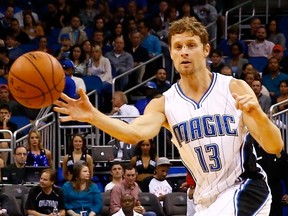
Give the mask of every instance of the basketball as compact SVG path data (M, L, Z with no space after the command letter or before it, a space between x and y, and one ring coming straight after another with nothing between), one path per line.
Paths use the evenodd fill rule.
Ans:
M61 65L56 58L49 54L44 52L36 51L26 53L18 58L16 60L12 65L9 72L8 77L8 85L11 93L15 99L17 101L21 104L26 107L33 108L37 109L46 107L50 105L59 98L64 88L65 84L65 74L63 70Z

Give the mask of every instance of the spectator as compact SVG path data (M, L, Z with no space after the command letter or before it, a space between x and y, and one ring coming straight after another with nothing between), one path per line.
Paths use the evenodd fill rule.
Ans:
M156 154L155 143L151 140L145 140L138 143L137 144L135 148L135 152L134 155L130 161L132 166L136 168L137 173L137 177L136 179L138 183L141 183L146 177L153 176L156 168L156 161L158 160L158 156Z
M243 52L242 47L240 44L236 43L233 44L232 43L230 47L231 51L231 58L229 58L226 60L226 64L232 68L233 76L237 78L238 78L241 76L242 68L244 64L248 63L248 60L244 58L243 57Z
M268 66L270 73L266 75L264 75L262 79L263 83L267 88L270 94L271 99L273 105L276 101L276 99L279 95L280 94L279 87L281 81L286 80L288 79L288 75L284 74L285 73L280 72L279 68L280 68L278 60L274 57L271 57L269 60Z
M27 158L26 165L29 166L45 166L53 168L54 164L53 165L52 155L51 151L43 147L41 136L39 132L35 130L30 130L28 134L27 142L28 149L27 154Z
M113 50L113 46L109 43L104 42L104 35L103 31L99 30L95 30L92 35L92 39L91 40L94 45L99 45L101 47L103 55L104 55L108 52Z
M116 116L133 116L131 117L139 116L139 112L135 106L133 105L128 105L128 100L124 92L120 91L116 91L113 96L112 99L112 110L110 114ZM119 118L122 120L128 123L129 123L134 119L132 118Z
M69 77L74 81L76 87L75 91L76 90L74 94L77 95L78 90L81 88L86 92L86 86L82 78L74 76L73 77L74 69L75 67L73 62L69 59L65 59L60 62L65 73L65 75Z
M92 0L86 0L84 8L80 9L79 16L80 19L85 27L86 28L91 28L93 26L94 22L94 18L97 14L97 8L96 10L95 5L96 1Z
M5 216L9 216L9 209L12 209L8 207L11 205L10 204L8 196L3 193L2 192L1 190L0 195L0 215Z
M13 134L17 129L17 125L10 120L12 114L10 109L9 105L5 104L1 104L3 105L0 105L0 127L1 131L2 129L11 131ZM12 139L11 134L7 132L4 132L0 133L0 139ZM8 157L8 153L6 152L1 152L0 155L1 158L4 162L5 165L7 162ZM4 141L0 142L0 149L8 149L10 148L8 142L2 142Z
M230 66L226 65L225 65L221 68L220 73L227 76L233 76L232 68Z
M45 36L40 36L39 39L37 51L40 51L45 52L49 54L53 55L53 51L49 48L47 47L48 41L47 37Z
M117 161L113 162L113 163L111 167L110 173L112 177L112 181L110 182L106 185L104 190L105 192L108 191L112 190L112 189L116 184L120 184L123 178L123 168L122 164L118 161Z
M140 214L133 210L136 205L136 201L134 197L132 195L128 194L124 194L121 198L121 209L117 212L112 215L113 216L142 216L142 214Z
M255 70L252 64L251 63L247 63L242 66L242 71L240 75L240 79L245 80L245 78L246 74L253 71L254 70Z
M68 181L71 181L73 174L73 167L75 163L76 162L81 160L86 162L89 169L90 177L92 180L93 176L93 161L92 157L88 154L87 155L87 150L85 141L82 135L80 134L74 134L71 140L69 147L69 154L68 154L64 156L62 166L64 179Z
M87 75L87 65L85 61L85 56L83 51L80 45L76 44L77 45L72 46L70 51L69 58L73 63L74 65L74 75L78 77L83 77L81 76Z
M273 42L274 44L278 44L285 48L286 46L286 39L284 34L279 31L279 27L276 19L274 18L270 19L270 20L268 24L267 35L267 40Z
M32 187L29 192L25 208L29 216L30 215L53 215L53 209L56 208L58 209L58 216L65 216L64 198L63 195L61 188L58 187L54 185L56 178L56 173L54 170L50 169L44 169L41 173L40 182L41 183L37 186Z
M23 54L23 50L19 47L18 41L17 43L15 36L10 34L7 34L5 38L5 42L6 48L10 51L8 52L9 56L9 59L10 57L11 61L15 61L17 58Z
M181 189L187 192L187 216L193 216L195 213L195 206L193 198L193 196L195 189L195 182L190 173L187 170L186 181L180 186L180 190Z
M261 20L257 17L253 17L250 21L250 28L248 28L246 32L245 30L241 36L241 39L245 41L246 41L247 45L248 44L252 41L250 40L255 40L256 38L256 33L261 24Z
M24 6L23 4L22 10L21 10L18 12L14 14L14 18L15 18L19 21L20 27L23 27L24 25L24 14L29 13L31 13L33 17L37 24L39 21L38 14L36 14L36 13L32 11L32 3L29 1L23 1Z
M156 167L155 174L144 179L141 184L141 188L142 192L149 192L156 195L158 198L162 206L163 206L163 202L165 198L165 195L172 193L173 187L172 183L168 181L167 180L166 178L168 174L171 164L168 158L164 157L160 157L157 161Z
M141 46L141 34L137 30L130 33L130 41L131 43L127 46L126 51L132 55L134 63L134 67L138 66L143 63L149 60L149 55L147 49ZM142 82L142 79L145 72L145 66L143 66L129 76L129 81L131 85L134 85Z
M252 84L254 80L260 80L260 74L254 69L250 70L252 71L247 72L244 77L244 81L252 88ZM266 87L262 84L261 92L262 94L267 96L270 97L270 94Z
M205 26L209 25L209 27L207 29L209 36L210 40L218 36L216 35L217 29L217 18L218 16L216 8L212 5L207 3L207 0L199 0L193 7L194 14L197 16L199 21Z
M248 47L248 56L251 57L265 57L269 58L271 56L272 50L275 44L273 42L266 40L267 36L265 27L261 26L257 29L256 34L256 39L251 42Z
M9 53L8 49L4 46L1 46L0 49L0 76L3 77L7 78L9 72L13 62L9 57Z
M62 34L60 38L61 40L61 45L60 49L56 51L54 55L58 60L62 60L68 58L70 54L71 42L69 34Z
M284 53L284 49L281 45L277 44L273 47L272 52L272 57L276 57L279 62L280 68L279 70L284 73L287 74L288 74L288 56L285 56ZM269 73L268 63L264 68L262 73L262 77L263 76Z
M288 99L288 80L284 80L280 82L279 88L280 94L277 98L277 103L279 103ZM282 104L278 106L278 110L281 111L288 108L287 107L288 103L284 103L286 104Z
M245 42L241 40L239 40L239 27L237 26L233 26L227 30L228 34L228 38L226 39L221 40L218 48L223 54L223 55L228 57L232 57L231 49L231 45L236 43L240 45L241 46L240 50L243 51L240 53L242 58L245 55L247 55L247 46Z
M42 21L41 23L44 29L46 35L51 34L49 33L55 29L59 29L63 27L61 20L63 19L63 15L61 11L58 8L57 2L53 1L49 1L47 4L47 11L43 16Z
M85 162L78 161L74 166L73 173L71 181L66 182L62 187L64 198L66 213L68 215L80 215L80 211L86 211L86 215L93 216L100 214L102 207L102 199L99 188L96 184L91 181L90 176L88 164Z
M9 105L11 112L14 116L25 115L25 112L24 107L19 104L16 100L12 99L11 98L10 92L9 88L7 84L0 84L0 104L5 104Z
M91 41L87 39L88 40L84 40L81 45L82 52L84 57L84 61L86 65L86 67L89 67L87 66L89 62L89 61L92 56L92 48ZM92 43L95 45L97 44ZM86 76L88 72L86 71L87 72L86 74ZM85 69L87 70L88 68Z
M5 38L5 34L9 29L11 25L11 22L13 18L14 13L14 9L13 6L9 5L8 4L5 8L4 16L0 19L0 38Z
M143 114L146 107L149 102L154 98L158 97L159 95L157 88L157 86L155 82L149 81L151 82L147 82L144 87L144 92L145 98L140 99L136 101L135 106L138 110L141 116Z
M17 41L18 45L21 44L26 44L30 43L30 39L27 33L23 31L19 24L19 21L15 18L14 17L11 21L10 28L8 32L8 34L12 35L14 36L16 41Z
M260 79L254 79L256 80L252 81L252 89L254 92L263 111L267 114L269 114L271 104L271 100L270 97L261 93L262 87L262 83Z
M23 25L24 23L23 30L29 37L32 42L35 38L36 38L40 36L44 36L44 31L42 26L37 23L36 22L31 13L26 13L24 14L24 18Z
M81 26L81 22L79 16L75 15L74 14L71 18L70 22L70 26L69 26L62 28L59 34L58 42L60 43L61 41L61 36L64 34L68 34L71 41L71 45L80 44L85 40L87 39L87 35L85 31L80 28Z
M209 56L211 61L211 64L209 65L210 69L211 72L220 73L221 68L224 66L223 60L222 58L222 54L219 50L215 49L213 50L212 50Z
M124 169L124 179L119 184L115 184L111 191L110 198L111 196L110 203L110 214L114 214L120 210L121 208L121 199L124 195L125 194L129 194L134 197L137 202L136 206L134 207L134 211L135 211L140 214L146 213L145 212L145 210L143 206L141 206L138 195L139 195L140 189L137 183L135 182L136 178L136 171L134 167L129 166ZM154 213L150 214L148 211L147 213L143 215L154 215Z
M112 139L106 144L108 145L112 145L113 147L113 155L115 159L114 160L126 161L130 161L131 159L134 155L134 149L135 149L134 145L127 143L124 142L116 139Z
M24 168L26 164L27 156L27 151L26 147L22 146L24 145L18 145L20 146L16 146L13 151L13 155L14 163L11 164L6 167L13 168Z
M156 73L156 76L154 81L156 84L158 93L162 94L164 92L168 90L171 86L170 82L167 79L167 73L165 68L159 68Z
M133 58L131 54L125 51L124 50L124 39L121 37L117 37L114 42L114 50L106 53L105 55L110 61L112 65L115 69L116 71L116 75L120 75L133 68L134 64ZM119 79L118 88L118 90L124 90L126 87L128 83L128 75L126 75Z

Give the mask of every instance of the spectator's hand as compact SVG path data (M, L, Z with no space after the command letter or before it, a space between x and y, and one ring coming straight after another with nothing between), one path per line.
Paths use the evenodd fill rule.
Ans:
M160 194L158 197L159 201L164 201L165 195Z
M188 194L187 194L189 199L193 199L193 195L195 190L195 187L194 186L190 186L188 190Z
M146 211L145 210L143 206L135 206L134 209L134 211L140 214L142 214Z
M187 182L183 182L180 186L180 189L183 191L187 191L188 187L188 183Z
M10 115L10 114L3 116L3 120L2 118L3 123L7 123L9 120L11 116Z
M111 113L112 114L113 114L120 111L120 108L118 107L113 107Z
M282 200L283 205L284 204L288 204L288 194L284 194L286 195L283 195Z

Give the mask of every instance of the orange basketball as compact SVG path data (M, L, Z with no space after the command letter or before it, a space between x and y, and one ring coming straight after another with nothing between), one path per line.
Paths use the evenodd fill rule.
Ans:
M38 51L32 51L34 52L29 52L21 56L13 63L9 72L8 78L8 82L9 88L14 98L21 104L26 107L33 108L43 108L51 105L54 101L58 99L64 88L65 84L65 74L63 70L61 65L56 58L47 53Z

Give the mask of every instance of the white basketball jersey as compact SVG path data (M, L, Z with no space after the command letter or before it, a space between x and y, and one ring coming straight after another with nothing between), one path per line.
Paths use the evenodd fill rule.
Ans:
M196 204L209 205L217 199L217 195L235 183L244 170L243 165L244 156L243 147L243 143L247 132L241 121L241 111L237 110L235 106L235 101L230 92L229 85L232 77L224 76L213 72L211 84L198 103L184 95L178 83L174 84L169 90L164 93L165 99L165 113L173 135L173 142L177 147L184 164L190 171L197 184L194 195L194 200Z

